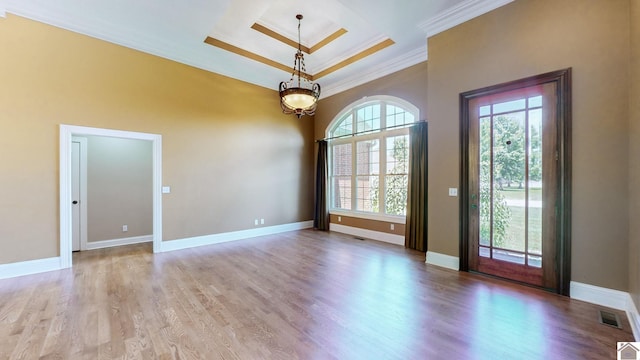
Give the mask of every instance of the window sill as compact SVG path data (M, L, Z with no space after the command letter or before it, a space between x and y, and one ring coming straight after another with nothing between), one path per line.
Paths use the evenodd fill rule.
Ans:
M362 212L342 210L336 209L332 209L328 212L333 215L337 215L357 218L370 220L381 221L400 224L406 224L406 216L399 216L380 214Z

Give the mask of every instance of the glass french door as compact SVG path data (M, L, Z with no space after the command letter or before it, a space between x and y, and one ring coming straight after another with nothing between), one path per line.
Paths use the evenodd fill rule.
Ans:
M476 97L469 102L469 241L469 266L470 270L506 278L545 288L556 288L556 205L558 188L556 92L555 84L549 83Z

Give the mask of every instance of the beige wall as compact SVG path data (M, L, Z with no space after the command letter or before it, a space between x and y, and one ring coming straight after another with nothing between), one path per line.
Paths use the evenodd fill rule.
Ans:
M629 0L586 1L582 0L544 0L532 1L518 0L510 4L433 37L429 39L428 84L429 106L426 113L430 123L429 164L429 250L455 256L459 255L458 202L447 196L447 187L459 184L459 93L466 91L564 68L573 67L573 131L572 232L572 280L627 291L628 283L628 134Z
M364 96L386 94L401 97L415 104L429 123L429 250L459 257L459 217L458 198L448 197L447 188L459 186L459 93L568 67L573 69L572 280L625 291L629 288L629 275L637 280L631 286L640 305L640 264L634 259L629 269L628 236L634 238L636 251L632 250L631 259L640 247L640 226L629 220L629 203L632 218L638 218L640 197L637 190L629 202L629 185L640 182L640 130L638 110L638 48L635 46L635 95L628 94L629 56L629 0L596 1L568 0L563 1L545 0L530 1L518 0L510 4L430 38L428 62L321 100L316 116L315 137L322 138L329 122L342 108ZM630 140L628 117L630 102L635 119ZM631 1L634 7L633 16L638 17L637 2Z
M265 218L265 226L311 220L313 215L313 128L311 119L282 115L276 91L259 87L8 14L6 19L0 18L0 110L0 173L0 263L6 263L57 256L59 251L59 223L58 199L59 187L59 123L160 134L163 142L163 184L172 186L172 193L163 195L163 240L170 240L254 228L253 221L256 217ZM241 102L251 99L251 106Z
M335 224L375 231L383 233L404 236L406 228L404 224L397 223L386 221L373 220L343 215L331 214L330 217L330 222ZM391 229L391 225L393 225L393 230Z
M630 136L629 141L629 224L629 290L637 308L640 308L640 220L640 174L640 1L630 0L631 48L629 105L629 132Z
M334 117L348 105L366 96L383 95L394 96L405 100L416 106L419 110L421 119L426 119L427 99L426 85L427 83L427 63L423 62L403 70L340 93L320 100L318 106L315 117L315 135L316 139L324 138L327 127Z
M154 133L163 135L163 184L172 186L172 193L163 196L163 240L168 240L252 228L254 218L264 217L268 226L312 219L313 138L323 138L326 126L341 109L364 96L389 95L400 97L416 105L430 124L429 165L429 250L458 257L458 200L447 196L447 188L459 185L458 93L566 67L573 67L573 155L572 280L631 292L640 305L640 263L635 256L640 248L640 225L635 220L640 213L640 192L632 186L640 181L639 38L640 8L635 0L584 1L580 0L520 0L429 39L429 61L320 101L314 122L280 114L276 92L10 15L0 21L0 110L0 173L0 263L58 256L58 127L60 123ZM239 99L254 99L251 108L239 103Z
M153 234L152 203L152 142L150 141L94 136L87 136L87 220L88 242L107 240L149 235ZM122 225L127 225L128 231L122 232Z

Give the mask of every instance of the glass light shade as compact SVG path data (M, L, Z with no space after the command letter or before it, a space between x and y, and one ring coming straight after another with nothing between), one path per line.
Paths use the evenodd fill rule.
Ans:
M312 90L301 88L290 88L292 89L287 89L286 93L282 97L282 101L285 106L291 109L307 109L311 107L316 103L317 99L313 94Z
M279 89L280 103L283 113L288 114L295 114L299 119L304 115L314 115L317 104L320 94L320 85L312 82L311 77L307 75L304 63L304 56L301 50L300 39L300 20L304 17L299 14L295 16L298 21L298 50L295 55L295 59L290 80L287 82L280 82Z

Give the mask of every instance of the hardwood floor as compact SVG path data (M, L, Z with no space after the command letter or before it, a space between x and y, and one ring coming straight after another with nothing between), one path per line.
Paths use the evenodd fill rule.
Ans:
M617 341L634 341L624 312L617 312L623 321L623 330L598 323L596 306L534 289L476 275L457 272L425 264L423 253L373 241L361 241L345 235L304 230L300 231L160 254L152 254L150 243L76 253L72 269L10 279L0 281L0 359L380 359L615 359Z

